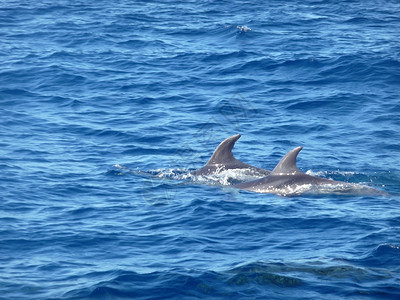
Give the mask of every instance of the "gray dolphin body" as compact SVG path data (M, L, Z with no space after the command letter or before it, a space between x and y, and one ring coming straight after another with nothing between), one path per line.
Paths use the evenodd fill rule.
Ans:
M237 169L242 169L263 176L270 174L270 171L260 168L255 167L244 163L236 159L233 155L232 150L236 142L241 136L239 133L226 139L222 142L218 146L205 166L195 171L191 172L192 175L204 175L217 174L221 172L226 170Z
M303 148L301 147L297 147L285 155L278 164L268 176L261 179L240 183L233 186L237 188L260 193L270 193L282 195L292 195L309 192L314 193L325 193L362 194L383 194L383 192L369 187L363 186L357 184L331 180L308 175L302 172L297 168L296 161L298 154Z

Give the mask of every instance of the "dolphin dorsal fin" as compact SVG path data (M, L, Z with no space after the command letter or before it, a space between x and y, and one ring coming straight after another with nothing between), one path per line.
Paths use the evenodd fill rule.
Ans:
M235 162L237 161L233 155L232 150L236 142L241 136L242 135L238 134L225 139L224 141L220 143L207 163L207 165L212 164L226 164L230 163Z
M283 175L301 173L301 171L297 168L296 161L297 157L299 153L303 148L304 147L297 147L289 152L284 156L273 170L270 175Z

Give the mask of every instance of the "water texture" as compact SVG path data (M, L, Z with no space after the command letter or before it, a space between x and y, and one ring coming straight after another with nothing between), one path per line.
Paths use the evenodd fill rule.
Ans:
M147 1L17 1L0 1L0 299L398 299L400 295L400 5L398 1ZM222 140L237 133L243 134L234 149L235 156L246 163L271 170L285 153L298 146L305 147L298 157L298 168L316 176L360 184L387 192L387 196L327 195L299 195L292 198L234 190L230 176L202 179L187 175L190 171L202 167Z

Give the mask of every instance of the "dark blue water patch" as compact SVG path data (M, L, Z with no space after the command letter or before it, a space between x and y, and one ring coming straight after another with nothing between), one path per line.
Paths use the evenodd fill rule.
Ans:
M242 271L240 275L230 277L214 272L207 272L202 274L197 272L188 273L177 270L166 275L160 272L147 274L138 274L127 272L122 272L112 280L97 285L99 286L86 289L70 292L66 295L73 298L78 297L88 297L93 298L106 296L133 297L143 299L150 297L153 299L168 299L178 297L189 299L201 297L237 297L241 295L252 294L251 290L252 286L270 286L276 285L289 286L298 284L299 280L263 272L254 273ZM231 286L236 287L237 291L230 291ZM147 295L150 292L154 294L151 296ZM153 282L159 282L154 286ZM224 281L228 282L227 286Z
M35 93L33 93L24 89L18 88L6 88L1 90L1 95L3 96L3 100L11 97L20 96L30 98L35 98L37 94ZM5 104L9 104L4 107L7 107L14 103L17 104L17 102L13 101L8 102L10 103L4 102L2 103ZM8 76L6 72L5 76ZM11 75L14 76L15 74Z
M372 269L368 270L348 265L330 266L320 262L313 262L306 264L252 263L221 272L189 272L177 269L171 271L166 275L160 272L142 274L124 271L120 271L113 273L96 274L96 277L113 277L113 279L105 280L91 287L73 290L65 294L64 297L73 299L85 297L93 298L104 297L134 297L140 299L158 299L157 297L164 299L176 298L177 296L189 299L201 297L214 298L238 297L243 298L253 298L259 295L273 299L284 296L290 299L306 299L311 296L328 296L333 298L346 297L359 297L363 295L367 297L381 297L394 296L398 293L398 289L388 281L388 275ZM316 280L323 280L323 291L319 293L306 290L310 287L315 287ZM380 286L373 291L368 291L366 288L371 281L381 281ZM330 292L331 285L335 282L341 283L342 287L338 293L334 294ZM302 279L297 277L302 273Z

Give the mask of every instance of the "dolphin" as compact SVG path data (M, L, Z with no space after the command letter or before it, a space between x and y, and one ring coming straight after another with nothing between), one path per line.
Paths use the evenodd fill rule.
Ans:
M205 166L197 170L191 172L191 174L196 176L201 175L219 174L223 171L227 170L236 169L242 169L258 175L264 176L270 174L270 171L260 168L249 165L242 162L236 159L233 155L232 150L236 142L241 136L240 134L236 134L226 139L222 142L218 146Z
M233 185L234 187L245 190L261 193L271 193L285 196L298 194L307 192L316 193L331 193L350 194L354 193L359 194L366 194L368 195L377 193L382 194L383 192L369 187L363 186L357 184L338 181L313 176L303 173L297 168L296 161L298 154L304 147L297 147L286 154L276 166L269 175L260 179L254 180Z

